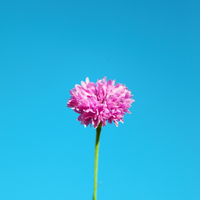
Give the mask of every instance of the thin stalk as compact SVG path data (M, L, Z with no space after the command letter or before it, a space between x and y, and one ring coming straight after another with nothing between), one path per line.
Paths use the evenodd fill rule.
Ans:
M96 134L95 149L95 159L94 174L94 191L93 200L96 200L97 198L97 179L98 163L98 156L99 142L100 138L101 130L102 123L100 123L98 127L96 129Z

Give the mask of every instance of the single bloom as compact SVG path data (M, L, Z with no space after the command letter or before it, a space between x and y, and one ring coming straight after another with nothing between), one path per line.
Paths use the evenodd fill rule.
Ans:
M74 89L70 90L71 97L67 103L67 107L72 108L76 112L80 114L77 120L86 126L91 125L96 129L101 121L102 122L102 126L106 126L106 122L112 123L112 120L117 127L119 121L123 123L123 117L126 113L130 113L129 109L134 101L133 96L126 86L122 84L118 83L115 86L115 80L109 80L108 83L105 76L102 80L97 80L96 85L94 82L90 82L88 76L85 82L81 81L81 85L76 84Z

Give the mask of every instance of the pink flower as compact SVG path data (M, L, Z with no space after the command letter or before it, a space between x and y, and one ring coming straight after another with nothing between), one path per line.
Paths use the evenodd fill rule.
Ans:
M115 86L115 80L106 81L106 76L101 80L97 80L97 83L89 82L89 78L86 78L86 82L81 81L81 85L76 84L74 89L70 90L71 97L66 106L72 108L75 112L79 113L78 121L79 121L86 126L92 124L96 129L101 121L102 122L102 126L106 126L106 120L110 123L114 122L117 127L119 121L123 123L123 117L126 113L130 113L129 109L131 105L135 100L131 99L133 96L129 90L122 84L117 83Z

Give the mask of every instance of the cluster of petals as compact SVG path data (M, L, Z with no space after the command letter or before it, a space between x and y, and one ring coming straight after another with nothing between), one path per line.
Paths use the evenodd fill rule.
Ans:
M104 127L107 121L110 123L114 122L117 127L119 121L123 123L123 116L127 113L131 113L128 109L132 106L130 105L136 100L132 99L133 95L132 95L130 90L128 90L126 86L118 83L115 86L115 80L109 80L108 83L105 76L102 80L97 80L97 83L91 82L90 83L89 78L86 78L86 82L81 81L81 85L76 84L74 89L70 90L71 97L67 103L67 107L72 108L76 112L80 114L77 120L86 126L91 125L96 129L101 122Z

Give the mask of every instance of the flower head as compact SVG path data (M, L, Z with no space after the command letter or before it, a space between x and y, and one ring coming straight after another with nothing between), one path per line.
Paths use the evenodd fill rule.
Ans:
M81 81L81 85L76 84L74 89L70 90L71 97L66 106L72 108L76 112L80 114L77 120L82 122L80 123L85 125L85 127L92 124L96 129L101 121L103 126L105 126L107 119L109 123L114 122L117 127L119 121L123 123L123 117L126 113L130 113L129 109L131 105L135 100L131 99L133 96L130 90L128 90L126 86L118 83L115 86L115 80L109 80L108 83L105 76L102 80L97 80L97 83L90 82L88 77L85 82Z

